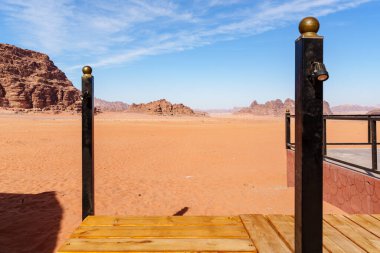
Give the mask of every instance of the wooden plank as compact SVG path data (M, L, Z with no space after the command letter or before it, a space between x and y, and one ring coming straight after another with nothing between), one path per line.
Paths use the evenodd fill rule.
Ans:
M77 228L69 239L58 252L62 253L67 252L84 252L88 253L103 252L162 252L166 251L175 252L239 252L294 252L294 217L287 215L242 215L229 217L213 216L209 217L203 216L183 216L175 217L171 216L159 217L140 216L136 217L100 216L88 216L81 227ZM380 215L325 215L323 226L323 252L349 253L380 252Z
M185 252L194 251L198 252L207 251L233 251L254 252L258 252L250 239L113 239L109 239L69 239L58 251L59 253L90 252L94 253L111 252L143 252L152 251L157 252L170 251Z
M376 219L379 220L380 220L380 214L372 214L371 216Z
M83 226L76 229L71 236L71 238L161 238L233 238L249 238L249 236L243 225L239 226L143 226L91 226Z
M242 225L241 221L239 216L89 216L82 222L81 226L211 226L238 225Z
M355 223L348 219L343 215L325 215L324 220L351 240L352 241L363 249L368 252L380 252L380 239L371 233Z
M285 243L279 236L263 215L257 215L240 215L241 219L247 230L252 240L258 251L258 252L263 253L282 252L286 253L287 252L292 252Z
M294 219L292 216L288 215L267 215L267 217L270 222L280 236L285 242L290 249L294 252L295 250L295 242L294 233L295 235L294 226ZM323 252L328 253L330 252L325 249L327 248L322 248Z
M323 244L326 249L331 252L338 253L364 253L366 252L337 230L326 222L324 220L323 225Z
M294 219L292 216L286 215L268 215L266 216L279 235L285 242L290 249L294 252L295 248L294 241Z
M380 238L380 220L378 220L375 218L369 215L346 215L346 219L347 218L354 222L375 235Z

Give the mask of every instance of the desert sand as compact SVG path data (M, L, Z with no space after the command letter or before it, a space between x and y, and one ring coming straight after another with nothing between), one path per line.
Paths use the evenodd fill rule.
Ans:
M97 215L171 215L188 206L188 211L183 215L234 215L246 213L275 213L292 214L294 210L294 188L286 187L286 163L284 137L284 117L233 116L228 114L218 114L211 117L174 117L152 116L127 113L103 113L95 117L95 210ZM3 111L0 115L0 158L1 162L0 179L0 252L54 252L81 221L81 120L80 115L14 114ZM366 122L332 122L328 134L331 141L366 141ZM325 213L343 213L337 208L325 202Z

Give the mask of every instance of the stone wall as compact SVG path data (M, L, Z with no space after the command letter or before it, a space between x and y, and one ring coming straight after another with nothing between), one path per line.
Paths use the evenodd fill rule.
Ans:
M351 214L356 213L372 214L376 213L380 213L380 179L334 164L324 161L323 164L323 199L328 202L338 207L344 211ZM295 169L295 153L293 150L287 149L287 181L288 187L294 187Z

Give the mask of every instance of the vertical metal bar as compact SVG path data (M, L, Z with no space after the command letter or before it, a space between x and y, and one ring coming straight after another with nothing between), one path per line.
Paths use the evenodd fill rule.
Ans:
M368 135L367 133L368 138L368 142L370 145L371 141L371 123L370 116L368 116L368 133L367 131Z
M327 155L327 121L325 117L323 117L323 155Z
M318 62L323 63L323 38L316 34L319 28L319 22L314 18L309 17L302 20L299 27L301 35L295 42L295 95L296 99L295 106L296 121L295 148L295 253L322 253L322 244L323 182L323 153L322 148L323 136L323 91L322 82L311 77L313 70L313 63Z
M285 114L285 130L286 134L285 132L286 149L290 149L291 129L290 130L291 126L291 121L290 112L287 110Z
M92 75L92 70L90 66L86 66L81 70L83 71L82 82L82 219L84 219L89 215L94 215L94 78Z
M371 137L372 155L372 167L373 171L377 171L378 170L377 166L377 141L376 124L376 120L372 119L371 122Z

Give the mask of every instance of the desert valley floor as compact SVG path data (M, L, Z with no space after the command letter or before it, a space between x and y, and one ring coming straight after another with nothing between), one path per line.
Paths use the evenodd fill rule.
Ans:
M210 117L169 117L151 116L127 113L103 113L95 117L95 210L97 215L171 215L188 206L187 215L230 215L250 213L279 214L292 214L294 210L294 188L286 187L286 162L284 138L284 117L272 117L217 115ZM28 247L41 252L51 252L63 242L81 221L81 119L79 115L15 114L4 111L0 113L0 158L1 162L0 179L0 233L7 233L0 240L0 249L6 245L15 249ZM366 140L366 122L334 122L329 125L328 135L332 141L355 141ZM325 213L342 213L336 207L325 203Z

